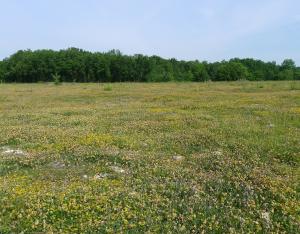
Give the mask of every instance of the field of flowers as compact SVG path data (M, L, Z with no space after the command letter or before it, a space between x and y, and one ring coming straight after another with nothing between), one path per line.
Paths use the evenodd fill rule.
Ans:
M129 83L103 84L64 84L56 86L52 84L0 84L0 233L174 233L300 233L300 82L251 82L241 81L222 83L169 83L155 84Z

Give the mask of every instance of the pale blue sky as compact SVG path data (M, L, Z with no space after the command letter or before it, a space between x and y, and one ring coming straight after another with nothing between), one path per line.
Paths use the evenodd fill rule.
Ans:
M140 0L0 0L0 59L5 57L20 49L39 49L43 48L58 49L76 47L94 51L107 51L114 48L119 49L126 54L142 53L149 55L155 54L167 58L174 57L178 59L194 60L195 59L213 61L238 57L251 57L268 61L276 61L281 63L284 58L292 58L300 66L300 0L294 0Z

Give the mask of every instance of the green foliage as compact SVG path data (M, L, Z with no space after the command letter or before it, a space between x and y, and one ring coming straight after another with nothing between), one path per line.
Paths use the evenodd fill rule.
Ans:
M296 68L295 62L291 59L285 59L282 63L279 74L278 76L279 80L292 80L297 79L298 72L300 71L300 70Z
M193 64L192 69L193 81L206 81L210 80L210 78L209 74L208 74L204 64L202 64L197 62Z
M5 79L5 76L4 71L5 73L4 62L2 61L0 61L0 83L3 83Z
M60 82L147 82L186 81L192 81L201 82L209 80L216 81L228 81L244 79L251 80L284 80L299 79L300 69L296 67L294 61L290 59L286 59L280 66L273 62L266 63L260 60L248 59L240 59L236 58L229 61L225 61L212 63L195 61L179 61L175 59L166 59L156 56L145 56L140 54L131 56L123 55L119 50L113 50L106 53L93 53L75 48L68 48L70 49L57 51L49 50L21 50L0 62L0 80L7 82L46 82L53 81L53 74L60 74Z
M170 70L167 69L171 69L170 68L157 65L158 66L155 66L147 76L146 80L150 82L157 82L168 81L172 81L174 79L173 75Z
M282 62L281 67L283 69L294 70L296 67L295 62L291 59L286 59Z
M294 73L294 79L296 80L300 80L300 68L298 68Z
M58 74L56 73L52 75L53 81L55 85L60 85L61 83L61 76Z
M229 62L224 62L219 68L217 72L217 80L222 81L230 81L243 80L247 80L249 77L249 73L247 68L242 64L238 62L235 62L231 61Z
M293 70L287 69L280 71L278 75L279 80L293 80L294 78L294 74Z

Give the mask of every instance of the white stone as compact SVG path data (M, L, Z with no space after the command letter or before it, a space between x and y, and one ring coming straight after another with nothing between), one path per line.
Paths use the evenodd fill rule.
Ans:
M271 123L267 126L270 128L274 128L275 126L275 125Z
M219 150L218 151L214 151L213 154L217 156L222 156L223 154L223 152Z
M110 175L106 173L98 173L100 174L96 174L94 177L94 179L99 180L106 178Z
M119 173L125 173L125 170L117 166L111 166L111 168L114 172Z
M176 155L172 157L174 158L173 159L177 161L180 161L184 159L184 157L180 155Z
M262 218L266 221L267 224L270 224L270 216L269 212L264 211L264 212L261 213Z
M3 147L2 150L2 154L7 155L13 155L22 156L26 156L27 154L27 153L21 150L17 149L12 149L8 147Z
M56 169L60 169L65 167L65 163L57 161L50 163L50 166Z

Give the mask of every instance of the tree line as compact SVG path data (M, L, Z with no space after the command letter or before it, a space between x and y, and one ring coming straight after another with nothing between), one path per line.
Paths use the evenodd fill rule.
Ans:
M249 58L245 59L234 58L228 61L214 62L213 63L194 61L179 61L175 59L166 59L156 56L147 56L139 54L131 56L123 55L119 50L113 50L105 53L84 51L76 48L69 48L69 49L57 51L51 50L21 50L7 58L0 61L0 82L24 82L28 83L37 82L50 82L59 78L61 82L154 82L177 81L193 81L197 82L206 81L223 81L246 80L300 80L300 67L296 67L295 62L289 58L285 60L279 65L274 62L266 62Z

